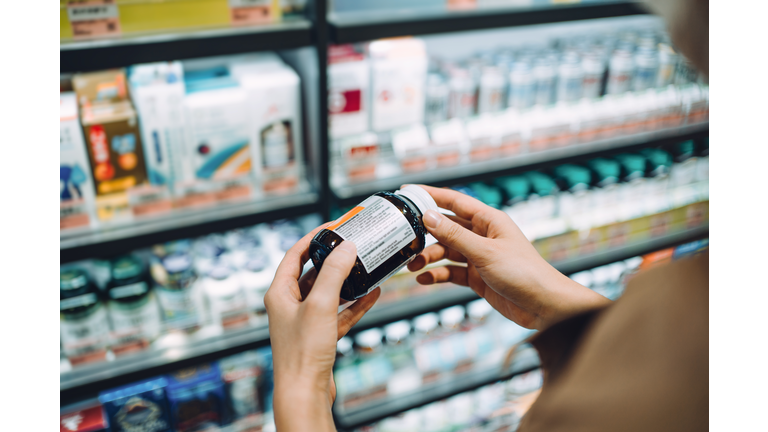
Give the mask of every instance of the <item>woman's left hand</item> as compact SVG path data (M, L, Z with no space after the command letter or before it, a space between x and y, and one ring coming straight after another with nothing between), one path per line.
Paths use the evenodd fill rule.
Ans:
M277 429L281 431L335 430L330 407L335 399L335 387L332 374L336 351L336 342L349 331L374 304L380 295L378 288L338 314L341 287L353 266L357 257L355 245L349 241L341 242L326 259L319 274L313 269L301 277L302 268L309 258L309 242L325 224L303 238L287 252L279 266L274 280L264 298L268 316L274 369L274 412Z

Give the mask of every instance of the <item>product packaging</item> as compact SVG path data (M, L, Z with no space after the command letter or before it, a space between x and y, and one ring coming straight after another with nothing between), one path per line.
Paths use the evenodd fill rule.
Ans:
M60 415L60 432L102 432L107 430L108 425L105 418L100 404L97 402L94 404L81 405L73 409L64 409Z
M362 134L348 137L338 140L335 143L341 154L343 164L348 178L350 182L355 182L369 180L376 178L376 172L380 150L377 133L367 132Z
M88 158L80 124L75 93L69 92L60 94L60 230L91 226L95 223L94 187Z
M370 112L369 104L370 80L370 71L368 62L363 53L359 52L353 45L334 45L329 48L329 63L328 67L329 97L328 104L329 108L328 123L330 137L334 139L357 134L361 134L367 131Z
M458 165L466 148L467 141L463 122L459 118L455 118L446 122L433 123L430 128L430 134L432 142L432 151L437 167L446 167Z
M500 142L501 132L500 123L496 121L496 117L486 116L481 116L467 122L466 128L469 145L469 153L471 161L481 161L490 159L496 157Z
M427 71L426 47L423 40L412 38L393 40L381 40L370 43L369 48L371 63L371 128L375 131L387 131L395 128L423 122L425 97L424 89Z
M228 329L248 325L249 317L245 294L242 288L240 279L231 266L224 262L220 262L215 264L201 281L202 288L205 292L212 321L215 325L220 326L224 329Z
M430 155L429 138L426 127L420 124L405 128L399 129L392 132L392 145L395 155L398 159L401 167L404 172L412 172L425 171L428 167Z
M112 432L132 432L136 431L149 432L169 432L173 430L170 419L170 412L166 392L168 381L162 377L158 377L103 392L99 394L99 400L102 404Z
M221 373L217 364L205 364L200 366L185 369L169 375L167 389L168 399L174 432L189 432L216 428L224 425L225 421L224 400L225 402L224 386L221 380Z
M63 354L68 358L71 365L75 366L80 364L105 360L109 341L109 325L107 309L100 298L98 288L93 284L85 271L81 267L62 268L60 272L60 333Z
M516 110L508 110L494 117L492 121L496 122L496 126L499 130L500 136L499 150L502 156L510 156L522 153L524 151L523 142L523 127L522 118Z
M184 147L184 122L183 103L185 92L182 63L177 62L134 65L128 70L131 95L136 107L139 117L148 175L150 185L131 191L132 206L135 214L161 213L172 209L171 194L181 168L180 165Z
M247 95L225 67L221 66L209 69L190 71L185 74L186 95L184 101L186 137L182 153L181 172L177 179L177 192L179 206L194 206L210 204L217 200L251 198L253 191L251 140Z
M222 359L219 363L225 390L225 408L227 417L231 420L235 431L259 431L263 423L262 403L259 396L260 379L262 374L259 357L254 350L246 352Z
M185 251L170 249L169 251L165 251L159 256L152 256L150 271L155 285L155 291L162 309L166 327L171 330L176 330L190 333L196 331L201 326L204 319L201 295L191 256Z
M303 148L301 130L300 78L290 67L284 65L276 68L264 68L232 67L232 73L240 84L247 97L248 114L248 127L250 139L253 144L251 148L252 169L264 193L286 193L295 189L303 175Z

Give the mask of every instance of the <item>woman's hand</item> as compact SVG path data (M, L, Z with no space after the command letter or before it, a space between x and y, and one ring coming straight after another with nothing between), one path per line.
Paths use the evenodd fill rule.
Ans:
M343 241L327 258L319 274L312 269L299 280L304 265L309 258L308 251L310 241L323 225L303 238L287 252L279 266L274 280L264 298L268 316L274 368L274 410L277 429L281 431L335 430L330 408L335 398L335 388L332 373L336 350L336 343L373 306L381 291L377 289L337 314L340 303L340 289L356 260L356 250L353 242Z
M430 210L423 217L424 224L439 243L428 247L407 267L412 271L420 270L428 264L444 259L467 263L466 267L446 266L428 270L417 277L418 283L426 285L442 282L450 282L469 287L502 314L523 327L541 330L570 315L610 303L608 299L566 277L544 260L508 215L460 192L426 186L421 186L430 193L439 207L452 211L457 216L449 217Z

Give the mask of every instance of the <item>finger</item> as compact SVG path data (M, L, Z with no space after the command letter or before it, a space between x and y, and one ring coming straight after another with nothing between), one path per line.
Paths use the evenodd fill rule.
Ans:
M357 259L356 248L353 242L349 241L342 241L328 256L324 261L321 269L316 278L315 283L307 297L307 301L320 305L323 308L331 308L335 311L338 306L338 302L342 285L344 281L348 276Z
M426 271L418 275L416 279L417 282L422 285L429 285L437 283L450 282L459 285L468 286L468 273L466 267L452 266L444 266Z
M321 230L332 222L327 222L316 228L306 235L287 251L276 272L275 279L284 278L289 278L297 281L300 278L303 267L309 258L309 245L313 237Z
M439 188L423 185L417 185L427 191L433 198L439 207L453 212L459 217L471 222L476 215L494 209L478 200L460 192L454 190L443 188Z
M448 218L467 229L471 231L472 231L473 227L472 222L460 217L451 215L444 215Z
M425 248L420 255L415 258L412 262L408 264L408 269L411 271L416 271L420 270L429 264L437 262L443 259L447 259L456 262L467 262L466 258L458 252L443 245L438 243Z
M304 274L303 274L299 280L299 287L302 301L306 298L312 287L315 283L317 276L317 270L313 267Z
M367 295L359 299L351 306L341 312L338 316L338 331L337 340L344 336L363 316L375 303L381 294L381 290L377 287Z
M435 238L440 243L457 252L465 257L476 265L481 267L485 265L490 256L488 254L489 248L488 239L468 230L441 214L433 210L429 210L424 214L423 221L428 230Z

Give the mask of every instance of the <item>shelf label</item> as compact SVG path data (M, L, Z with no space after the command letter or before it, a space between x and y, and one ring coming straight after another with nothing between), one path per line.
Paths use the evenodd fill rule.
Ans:
M79 39L85 39L115 36L119 36L121 32L118 7L115 3L115 0L70 0L67 5L67 12L72 28L74 38Z
M276 14L272 4L272 0L228 0L231 13L231 24L234 26L244 26L258 24L270 23L276 21Z

